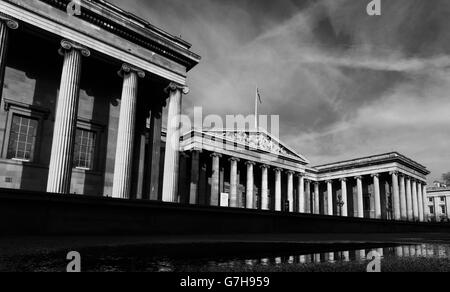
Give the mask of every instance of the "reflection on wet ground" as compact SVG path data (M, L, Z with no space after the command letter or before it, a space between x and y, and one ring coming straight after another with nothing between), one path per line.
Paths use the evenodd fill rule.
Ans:
M215 245L207 247L191 246L183 248L179 246L159 250L146 246L113 247L105 248L88 248L80 251L82 259L82 271L95 272L237 272L257 272L286 271L290 272L305 271L365 271L365 265L374 258L368 259L369 255L379 255L384 267L388 266L391 271L407 271L411 269L422 271L450 271L450 245L446 244L417 244L399 245L391 244L338 246L334 245L319 245L311 246L299 245L296 250L288 249L279 244L270 248L258 249L254 245L246 248L255 248L255 252L251 253L243 252L240 246L225 245L221 246ZM60 252L28 256L13 257L0 259L0 271L49 271L64 272L67 264L66 257L66 251Z
M165 272L172 271L178 271L184 266L196 266L204 270L214 269L215 267L228 268L232 271L234 267L243 265L251 267L276 265L291 265L314 264L319 264L326 263L330 264L350 262L365 262L372 259L367 258L370 252L375 252L379 255L381 260L388 258L411 258L450 259L450 245L418 244L420 245L411 245L372 249L364 249L349 251L342 251L288 256L270 257L246 259L228 259L206 260L179 261L175 259L170 259L158 260L153 262L153 271Z

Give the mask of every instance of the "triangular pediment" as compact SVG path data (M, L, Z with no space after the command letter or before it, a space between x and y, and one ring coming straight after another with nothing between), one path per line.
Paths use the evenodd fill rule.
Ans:
M262 129L258 130L204 130L203 133L215 137L222 139L235 144L239 147L246 150L261 151L270 154L294 159L305 164L309 164L309 161L304 156L299 154L294 150L266 131Z

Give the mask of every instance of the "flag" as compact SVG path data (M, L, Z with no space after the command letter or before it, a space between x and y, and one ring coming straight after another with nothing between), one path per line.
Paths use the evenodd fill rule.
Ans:
M263 103L261 97L259 90L259 88L257 88L257 97L261 105Z
M259 127L258 124L258 100L261 105L262 103L262 99L259 90L258 86L256 86L256 90L255 105L255 128L257 131Z

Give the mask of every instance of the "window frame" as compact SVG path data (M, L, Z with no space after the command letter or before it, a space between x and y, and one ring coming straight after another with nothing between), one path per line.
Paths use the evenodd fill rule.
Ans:
M10 132L8 145L4 145L7 150L6 160L7 159L22 162L33 162L35 157L36 140L38 133L39 120L34 118L17 114L12 114L12 121L13 121L11 129L14 124L14 120L17 119L19 120L19 132L14 132L14 134L17 134L16 140L18 143L12 142L11 138L13 134L12 128ZM35 128L32 134L30 136L30 126L35 122ZM25 126L27 130L27 134L22 132L22 127ZM18 157L18 152L23 152L23 157ZM21 140L21 136L26 137L25 141ZM20 145L20 144L25 143L23 150ZM16 153L11 156L10 150ZM29 152L27 144L31 145ZM33 138L30 143L29 138ZM26 157L28 152L29 158Z
M100 166L101 166L101 162L99 158L102 147L103 138L102 137L105 130L104 126L100 124L87 119L78 118L76 127L75 136L77 130L81 130L93 132L95 136L93 157L92 160L92 168L90 169L85 168L81 167L76 167L74 162L75 156L75 152L73 153L72 158L72 168L75 170L85 172L97 172L101 171ZM74 141L74 152L75 150L75 143L76 135Z
M33 163L37 164L40 162L41 150L41 145L43 125L44 121L47 120L50 114L50 111L44 108L15 101L4 99L4 109L7 114L4 136L1 154L2 159L3 159L25 163ZM33 152L30 160L16 159L13 158L9 159L7 158L8 154L8 150L10 142L13 119L14 116L21 116L26 118L31 119L37 120L38 123L36 131L36 138L34 144Z

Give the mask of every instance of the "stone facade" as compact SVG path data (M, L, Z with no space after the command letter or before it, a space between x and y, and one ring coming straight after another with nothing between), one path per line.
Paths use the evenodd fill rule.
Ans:
M170 85L176 84L175 92L179 92L180 100L185 92L187 72L199 62L200 57L190 51L190 44L161 30L146 22L112 5L99 1L81 1L83 15L67 16L66 7L70 1L60 0L25 1L2 1L0 3L1 58L0 69L0 85L2 89L0 115L0 188L7 188L100 196L114 196L128 198L150 198L155 191L160 192L164 164L155 153L164 153L162 142L162 117L169 95L165 89ZM73 164L75 145L78 141L75 132L81 130L92 135L88 166L77 167ZM22 144L30 142L31 152L24 156ZM19 118L25 132L15 129ZM127 68L132 68L131 75L139 77L130 79ZM28 126L32 123L36 123L37 128ZM81 143L78 151L83 152Z
M425 205L427 209L428 214L427 221L436 222L450 222L450 187L443 186L441 187L429 187L427 190L427 195Z

